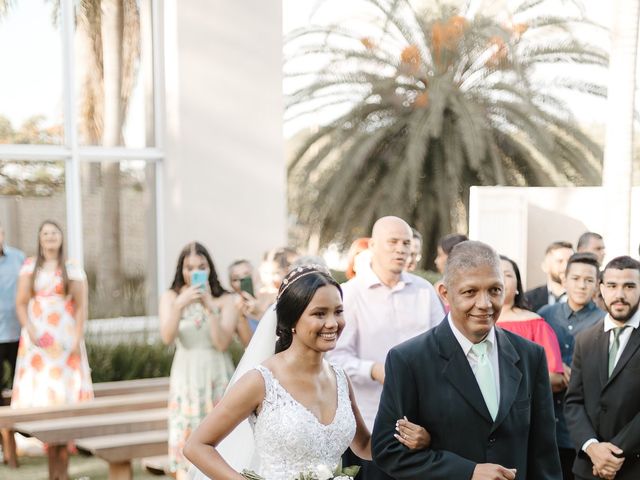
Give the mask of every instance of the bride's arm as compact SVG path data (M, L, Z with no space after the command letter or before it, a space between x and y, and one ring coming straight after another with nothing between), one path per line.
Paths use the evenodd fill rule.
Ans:
M242 475L229 466L215 448L232 430L257 409L264 398L265 392L264 382L260 373L256 370L252 370L243 376L224 396L213 410L190 436L183 450L184 456L206 475L217 480L245 480Z
M371 435L362 417L357 405L350 380L348 380L349 388L349 395L353 412L356 422L356 432L351 444L351 450L359 457L366 460L372 460L371 447ZM349 465L345 465L347 468Z

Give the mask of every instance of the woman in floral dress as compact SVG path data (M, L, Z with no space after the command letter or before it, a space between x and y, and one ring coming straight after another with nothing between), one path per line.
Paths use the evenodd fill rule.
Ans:
M65 260L62 231L58 225L51 221L44 221L38 232L38 255L27 259L20 272L16 302L17 315L22 326L11 403L11 407L30 407L69 404L79 402L93 398L92 384L83 333L87 309L87 291L86 276L81 268Z
M237 315L234 298L220 286L212 259L204 246L195 242L186 246L180 254L173 283L168 291L164 293L160 301L160 320L161 336L166 345L175 342L176 348L170 375L169 421L169 467L178 480L186 479L189 466L182 453L182 449L189 435L212 409L222 396L233 372L233 366L228 348L236 329ZM200 278L202 283L194 284L191 278Z

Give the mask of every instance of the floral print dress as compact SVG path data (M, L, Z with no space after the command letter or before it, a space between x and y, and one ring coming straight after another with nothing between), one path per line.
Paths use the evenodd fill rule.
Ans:
M233 372L233 364L229 352L221 352L212 345L210 333L211 329L209 316L201 303L196 302L184 307L180 321L175 352L170 375L169 419L169 466L172 471L189 469L189 464L182 454L182 450L190 434L213 408L223 395ZM213 314L220 315L220 311Z
M34 286L35 294L29 302L27 308L29 320L34 326L38 337L38 345L32 343L26 329L22 329L20 339L11 402L11 407L33 407L72 404L93 398L92 383L85 345L81 342L79 354L71 352L76 323L74 316L75 304L70 295L64 296L62 272L59 268L56 272L38 271ZM83 270L69 261L66 265L69 280L83 281L85 277ZM36 259L28 258L23 265L19 275L33 275Z

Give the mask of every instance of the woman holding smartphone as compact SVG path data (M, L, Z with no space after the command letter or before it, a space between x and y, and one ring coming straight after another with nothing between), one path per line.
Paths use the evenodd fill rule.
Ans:
M165 344L176 343L176 348L170 378L169 419L169 467L178 480L186 479L189 466L182 454L182 449L190 433L213 408L222 396L233 371L233 366L228 349L236 329L237 315L232 295L228 294L220 285L213 262L206 248L198 242L193 242L184 247L179 256L174 279L170 289L161 296L159 309L161 338Z

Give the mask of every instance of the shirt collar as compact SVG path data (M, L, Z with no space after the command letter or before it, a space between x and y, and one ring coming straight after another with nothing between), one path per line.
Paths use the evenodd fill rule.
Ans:
M359 268L356 278L361 278L366 288L371 288L384 285L382 282L373 270L369 263L361 272ZM405 286L414 282L412 280L411 275L410 275L403 271L400 276L400 281L391 289L396 290L401 289Z
M640 325L640 308L634 315L634 316L625 323L625 325L637 330ZM604 332L608 332L614 328L617 328L618 326L612 319L608 312L604 320Z
M579 315L583 313L589 312L596 308L597 308L594 302L592 300L585 304L581 309L577 311L573 311L567 302L561 303L560 305L566 319L568 319L572 314Z
M451 314L447 314L447 318L450 327L456 339L460 345L464 353L465 357L470 353L473 344L455 325L451 317ZM489 332L485 339L487 343L487 353L490 353L496 344L495 327L492 327Z

